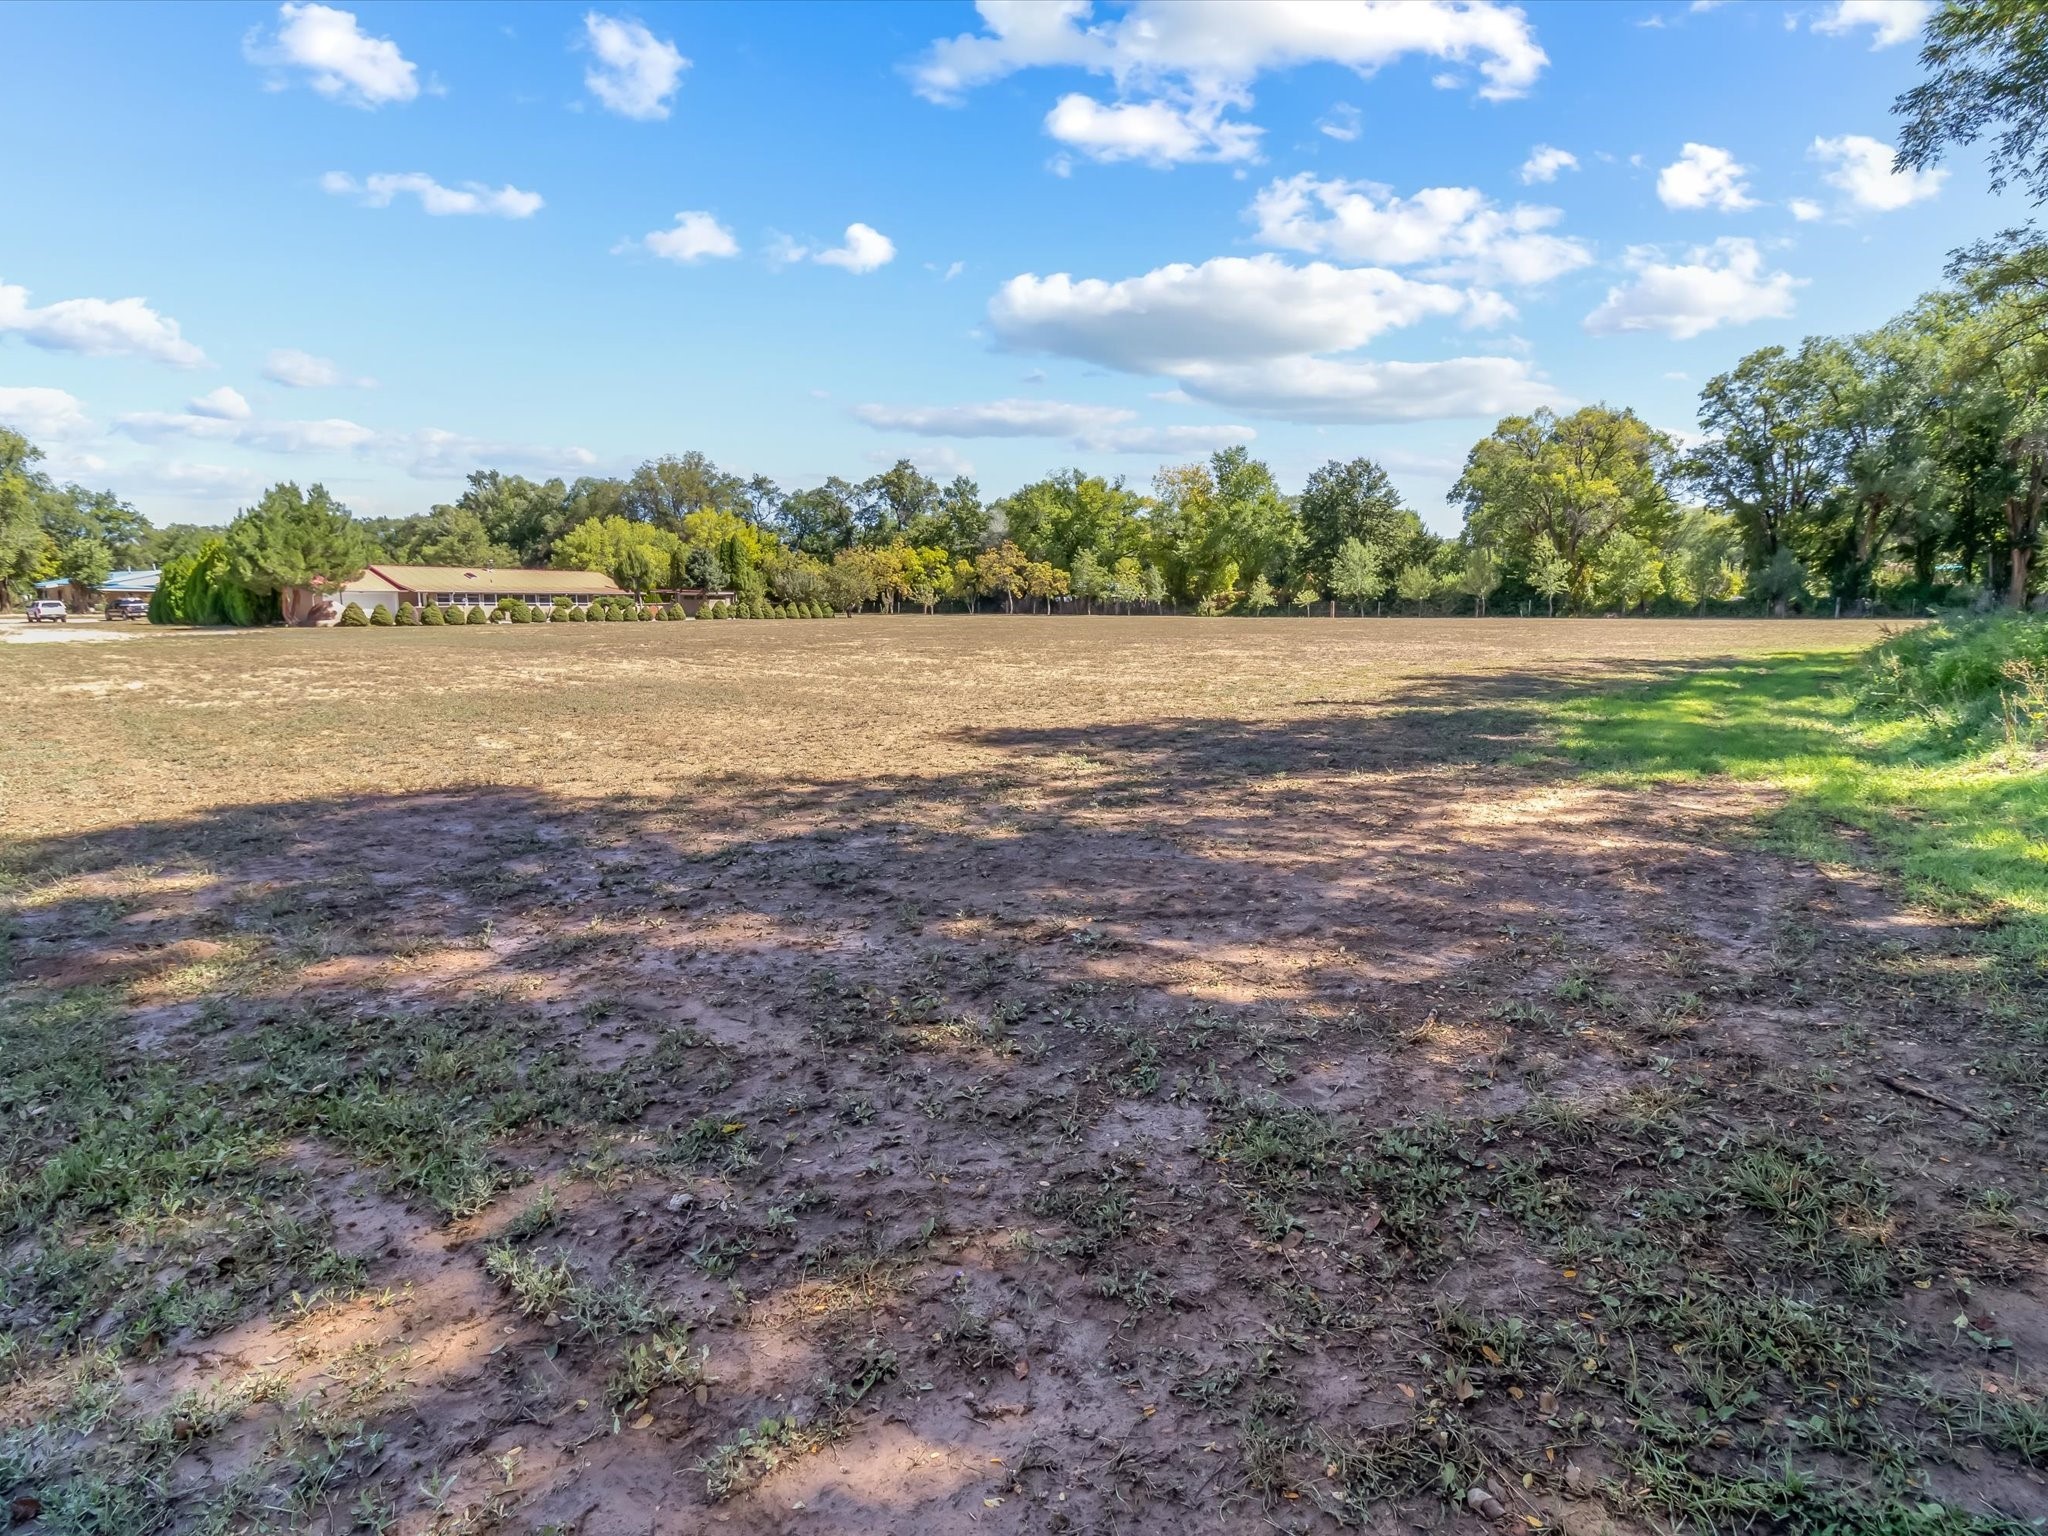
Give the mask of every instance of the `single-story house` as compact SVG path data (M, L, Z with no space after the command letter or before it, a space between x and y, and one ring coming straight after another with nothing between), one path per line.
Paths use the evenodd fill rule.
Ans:
M407 565L376 563L352 580L332 588L299 587L286 590L282 605L286 623L300 625L335 624L349 602L358 603L366 612L375 605L395 613L400 605L423 605L495 608L502 597L513 597L531 605L548 606L563 597L582 607L595 598L626 595L610 578L598 572L548 569Z
M119 597L139 597L147 601L158 587L161 574L160 569L147 569L127 569L110 571L105 581L95 589L82 588L67 578L55 578L34 584L39 598L56 598L76 610Z

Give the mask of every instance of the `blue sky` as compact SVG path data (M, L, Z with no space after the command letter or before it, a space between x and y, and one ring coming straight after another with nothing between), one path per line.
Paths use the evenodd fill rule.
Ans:
M689 449L793 487L911 457L934 473L972 472L990 496L1070 463L1144 482L1158 466L1245 439L1291 489L1327 457L1379 456L1432 525L1456 526L1442 498L1468 445L1505 410L1606 399L1684 431L1700 383L1753 347L1879 323L1937 284L1945 251L2018 219L1968 161L1921 180L1890 175L1891 99L1915 78L1919 3L1187 6L1123 5L249 6L1 6L0 183L0 416L36 436L59 475L114 488L158 520L223 521L273 479L323 480L361 513L402 515L450 498L475 466L575 476Z

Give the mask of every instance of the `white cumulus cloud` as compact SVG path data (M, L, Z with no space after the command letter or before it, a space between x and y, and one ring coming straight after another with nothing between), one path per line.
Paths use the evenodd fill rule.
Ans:
M1137 413L1125 408L1012 398L983 403L948 406L899 406L865 404L853 407L853 416L873 427L938 437L1071 437L1132 421Z
M1463 315L1473 302L1464 289L1420 281L1378 268L1343 268L1319 261L1298 267L1273 256L1215 258L1198 265L1174 264L1122 281L1022 274L1003 285L990 304L990 321L999 336L1011 346L1075 357L1134 373L1174 373L1190 362L1257 360L1358 348L1391 328Z
M199 408L215 402L209 395L181 412L135 412L118 417L115 427L125 436L148 443L181 440L222 443L290 457L330 458L340 455L393 465L420 479L455 479L477 468L490 466L545 473L575 473L595 465L596 456L582 447L553 448L484 439L433 427L407 431L383 431L343 418L307 419L269 419Z
M1339 142L1355 142L1362 135L1362 116L1358 108L1348 103L1336 103L1316 125L1323 135Z
M1356 424L1467 418L1491 418L1544 406L1561 407L1572 402L1517 357L1479 356L1425 361L1386 361L1299 357L1245 364L1199 365L1179 374L1185 392L1215 404L1298 422Z
M855 222L847 226L841 246L807 252L808 260L859 274L873 271L893 260L897 250L889 238L865 223Z
M1821 204L1810 199L1802 198L1792 198L1785 204L1796 220L1803 222L1811 222L1821 219L1826 212Z
M984 31L936 42L909 70L914 85L928 99L949 103L979 85L1031 67L1077 67L1115 78L1120 87L1175 88L1217 99L1237 98L1260 73L1320 62L1338 64L1365 76L1407 55L1419 55L1478 69L1481 96L1500 99L1524 95L1548 62L1520 9L1479 0L1323 0L1319 3L1278 3L1274 0L1210 0L1204 4L1138 0L1116 18L1090 25L1091 7L1083 0L979 0Z
M514 219L529 218L545 205L541 195L509 185L497 188L471 181L454 188L442 185L424 172L371 174L360 181L347 173L335 171L322 176L322 189L333 195L353 197L368 207L388 207L400 194L416 196L424 213L437 216L487 216Z
M13 429L33 441L50 441L82 436L90 430L91 424L82 403L68 392L58 388L0 386L0 425Z
M1066 438L1075 448L1096 452L1167 453L1205 452L1256 437L1255 429L1239 425L1183 425L1149 426L1138 423L1137 413L1127 408L1015 398L953 406L894 406L870 404L853 407L853 416L873 427L928 437L961 438Z
M593 11L584 15L585 41L595 60L585 73L585 85L605 108L621 116L643 121L665 120L670 114L670 99L677 90L682 72L691 64L670 41L656 37L641 21L608 16Z
M1410 278L1380 267L1341 267L1320 261L1300 265L1268 256L1216 258L1198 265L1176 264L1118 281L1023 274L1005 284L990 302L989 319L997 338L1010 347L1071 357L1128 373L1163 376L1178 386L1178 396L1295 421L1358 423L1473 415L1554 402L1558 395L1517 358L1459 358L1433 362L1387 362L1335 355L1355 352L1387 331L1433 319L1488 323L1511 313L1495 293Z
M83 298L62 300L41 307L30 305L28 288L0 282L0 336L15 334L39 348L96 356L137 356L188 369L206 364L203 350L183 338L178 322L153 310L143 297L115 299Z
M366 35L352 12L315 3L286 3L281 6L275 32L252 31L244 41L245 56L252 62L279 71L301 71L316 93L364 109L413 100L420 92L417 70L392 40Z
M1837 137L1816 137L1809 150L1810 157L1829 167L1822 179L1843 193L1855 208L1874 211L1893 211L1936 196L1948 173L1942 169L1894 171L1894 148L1866 135L1844 135Z
M230 386L223 385L188 402L186 409L190 414L230 421L247 420L254 414L246 398Z
M1682 261L1669 262L1653 247L1634 247L1627 256L1634 275L1627 283L1611 288L1602 304L1584 319L1585 330L1597 335L1659 333L1683 341L1725 325L1740 325L1758 320L1787 318L1793 313L1795 292L1806 282L1782 271L1767 271L1763 254L1752 239L1727 237L1691 250Z
M1105 104L1081 93L1064 95L1044 119L1048 136L1102 163L1135 159L1156 167L1195 161L1233 162L1256 159L1261 130L1249 124L1223 120L1220 107L1211 104L1183 106L1161 100Z
M674 225L668 229L650 232L638 243L653 255L682 264L692 264L703 260L738 256L740 247L731 230L722 224L710 212L694 210L676 213Z
M937 41L907 69L915 90L930 101L954 104L979 85L1034 67L1078 68L1113 80L1119 99L1113 106L1069 95L1048 115L1047 130L1092 154L1094 144L1121 149L1119 156L1163 166L1190 159L1241 160L1255 157L1259 128L1224 115L1252 107L1251 86L1262 73L1316 63L1337 64L1365 77L1406 56L1425 57L1476 71L1478 95L1495 101L1525 95L1548 62L1521 9L1484 0L1269 0L1136 0L1115 17L1096 21L1088 0L978 0L983 30ZM1334 138L1356 137L1356 116L1322 125ZM1437 76L1439 84L1461 86L1465 77L1455 72Z
M1554 182L1561 171L1578 169L1579 161L1573 153L1550 145L1536 145L1520 169L1520 178L1525 185Z
M1936 7L1934 0L1838 0L1811 23L1815 33L1845 35L1866 27L1872 35L1871 48L1876 50L1912 41Z
M1676 161L1660 170L1657 182L1658 196L1667 207L1675 209L1716 209L1722 211L1739 211L1756 206L1745 185L1749 167L1738 164L1728 150L1688 141Z
M537 474L580 473L597 464L593 453L582 447L552 447L474 437L438 428L424 428L412 432L381 435L373 444L377 456L402 467L408 474L421 479L457 479L477 469L492 467Z
M1525 284L1540 283L1590 263L1593 254L1583 242L1548 232L1562 215L1554 208L1521 205L1500 209L1475 188L1426 188L1404 199L1378 183L1326 180L1304 173L1271 183L1257 194L1248 212L1262 244L1310 254L1397 266L1420 265L1431 275Z
M348 377L333 360L296 349L274 349L267 355L262 372L266 379L290 388L373 387L374 379Z

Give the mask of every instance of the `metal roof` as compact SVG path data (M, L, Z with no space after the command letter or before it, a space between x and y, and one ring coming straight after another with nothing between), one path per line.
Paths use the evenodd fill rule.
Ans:
M95 590L101 593L142 593L153 592L159 584L161 574L160 569L128 569L111 571L105 580ZM71 578L59 577L35 583L36 590L55 590L73 585Z
M484 592L515 596L527 593L575 595L579 594L600 595L620 593L621 589L602 573L588 571L522 568L423 566L372 563L366 571L403 591L431 593L444 592Z

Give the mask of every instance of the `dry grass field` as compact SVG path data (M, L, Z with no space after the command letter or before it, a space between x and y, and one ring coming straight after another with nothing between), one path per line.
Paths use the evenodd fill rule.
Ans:
M1774 1530L1928 1536L2029 1530L2048 1505L2048 1299L2041 1001L1955 917L1913 907L1873 861L1802 859L1758 832L1775 790L1711 778L1651 787L1589 772L1557 735L1563 701L1861 647L1878 628L1844 623L978 619L140 635L120 643L0 646L13 730L0 759L0 1497L26 1532L993 1532Z

